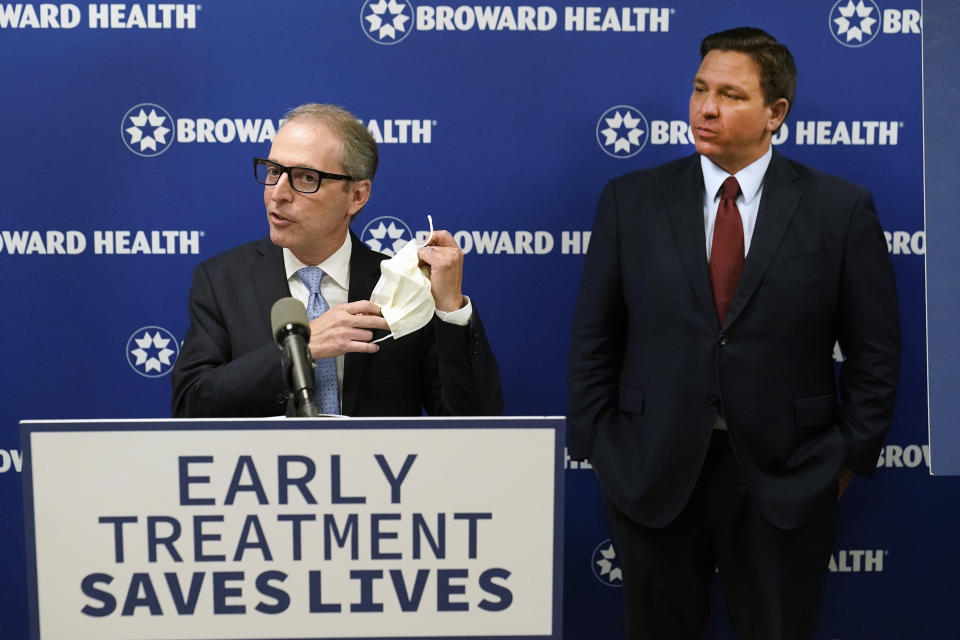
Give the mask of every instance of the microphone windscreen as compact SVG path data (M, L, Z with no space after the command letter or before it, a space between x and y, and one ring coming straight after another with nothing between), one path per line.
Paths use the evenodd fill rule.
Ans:
M295 325L306 330L308 336L309 334L309 324L307 318L305 307L302 302L293 297L286 297L277 300L273 305L271 309L271 323L273 335L276 340L279 332L289 325Z

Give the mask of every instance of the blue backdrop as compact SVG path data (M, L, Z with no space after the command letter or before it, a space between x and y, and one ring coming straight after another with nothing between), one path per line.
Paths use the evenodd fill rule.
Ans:
M187 326L186 299L192 268L210 255L267 234L260 187L251 177L251 156L265 154L281 113L298 103L317 101L347 105L384 143L371 201L353 225L364 241L389 248L426 228L426 214L455 234L466 252L465 291L476 301L501 364L508 415L563 415L572 297L577 287L596 200L607 178L691 153L686 109L702 36L744 23L765 28L793 49L800 72L797 100L777 147L787 156L872 188L896 270L904 335L903 367L895 421L873 480L856 480L842 502L839 539L831 564L819 639L950 637L960 622L952 593L960 560L954 544L960 481L928 475L924 326L920 0L822 0L788 3L742 0L719 17L694 0L653 7L570 0L533 5L439 4L436 0L208 2L202 4L72 4L0 3L0 137L6 169L0 172L0 325L5 357L0 414L0 542L5 569L0 577L0 636L16 639L27 636L18 419L168 417L169 370ZM594 475L573 462L567 472L564 629L567 638L613 637L619 628L619 570L608 542ZM719 606L711 621L712 638L731 637Z

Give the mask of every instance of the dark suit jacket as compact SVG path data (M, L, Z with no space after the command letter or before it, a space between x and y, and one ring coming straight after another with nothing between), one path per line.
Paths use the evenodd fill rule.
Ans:
M765 177L756 226L738 288L722 327L716 317L705 251L702 173L697 155L612 180L599 200L573 326L569 386L569 448L572 458L591 458L607 498L635 521L648 526L665 526L677 516L690 496L704 461L717 412L722 410L742 473L761 511L776 526L793 529L803 523L817 502L836 495L836 478L843 465L864 476L872 473L891 419L899 364L900 336L894 278L884 238L869 191L786 159L775 152ZM837 339L846 358L837 382L832 354Z
M274 301L290 295L281 250L267 238L234 248L202 263L195 268L189 300L190 326L172 374L172 410L174 417L250 417L284 415L288 399L281 371L281 351L271 334L270 312ZM376 354L346 354L342 396L342 413L353 416L420 416L425 409L431 415L501 415L503 405L498 368L476 310L466 328L435 320L421 330L397 340L384 340ZM379 262L388 257L370 250L351 232L352 247L348 301L367 299L380 276Z

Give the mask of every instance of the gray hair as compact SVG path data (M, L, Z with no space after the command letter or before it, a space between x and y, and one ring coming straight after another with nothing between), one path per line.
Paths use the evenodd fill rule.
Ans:
M306 103L290 110L284 115L285 123L294 120L312 120L326 125L342 142L341 161L344 172L356 180L372 180L378 167L378 150L374 138L352 113L342 107L330 104Z

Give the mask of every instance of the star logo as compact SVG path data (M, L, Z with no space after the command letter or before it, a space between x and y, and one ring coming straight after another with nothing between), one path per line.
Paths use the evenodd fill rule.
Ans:
M370 221L361 232L361 239L364 244L373 250L392 257L405 245L413 239L413 234L409 226L398 218L390 216L381 216Z
M595 549L592 556L591 564L594 575L603 584L610 587L622 587L622 571L617 561L616 554L612 543L608 538L599 544Z
M155 378L164 376L169 373L179 352L179 343L171 333L162 327L154 326L147 326L139 329L132 334L128 340L126 348L128 364L139 374L145 377Z
M173 141L173 119L167 111L158 105L149 103L143 103L133 107L124 115L121 126L121 135L124 143L131 152L143 157L155 157L165 152L171 145Z
M375 43L385 45L393 45L405 39L410 33L412 25L413 8L408 0L366 0L361 10L361 26L365 34Z
M872 0L842 0L838 0L831 9L829 28L835 40L845 46L855 48L866 45L875 38L879 30L878 19L880 12L878 5Z
M648 124L643 114L633 107L626 105L618 105L607 110L598 120L596 128L596 135L599 146L606 154L616 158L626 158L633 157L643 149L648 140Z

